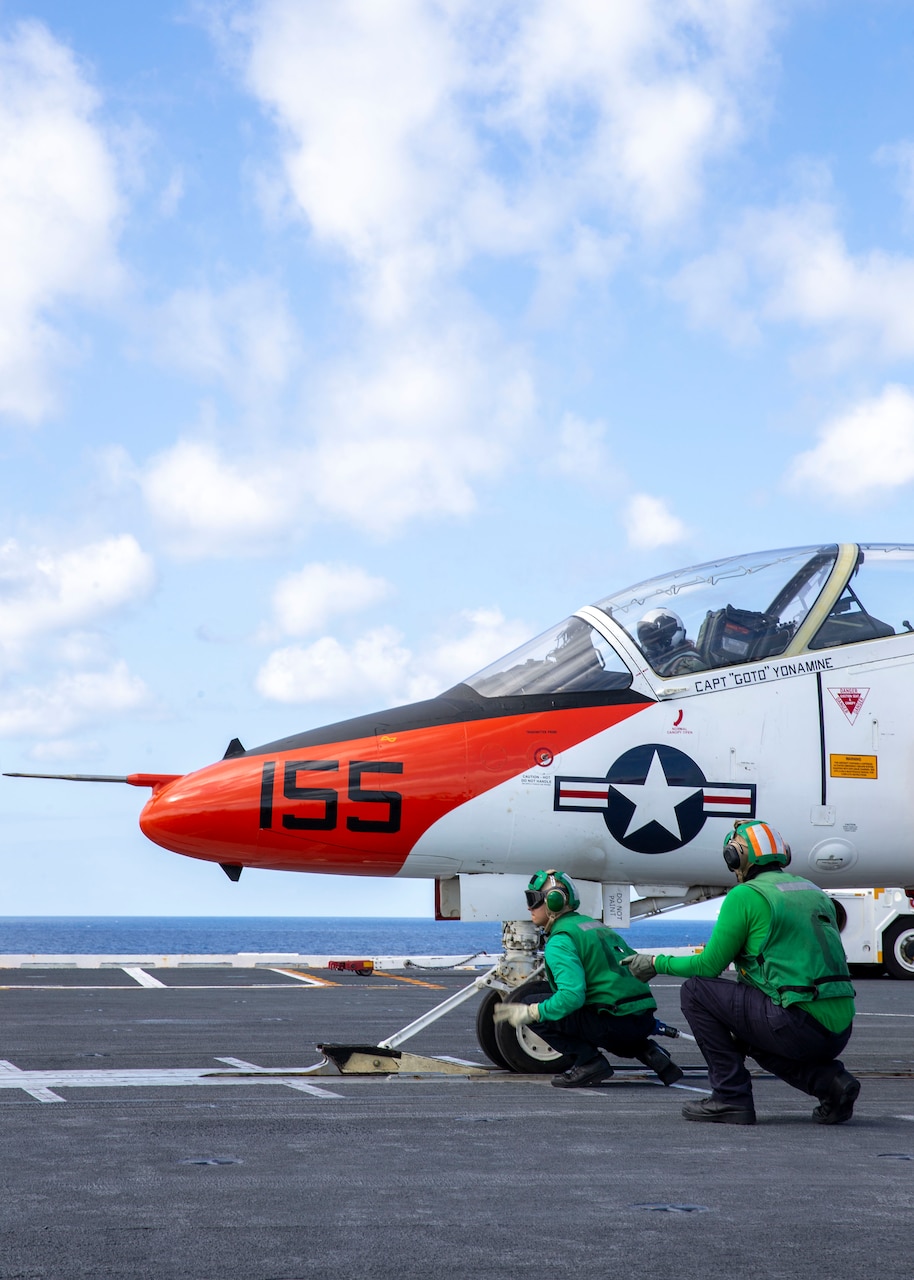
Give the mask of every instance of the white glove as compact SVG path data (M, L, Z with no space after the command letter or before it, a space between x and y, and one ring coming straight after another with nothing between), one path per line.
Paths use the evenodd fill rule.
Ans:
M637 954L623 957L622 964L628 967L633 977L642 982L647 983L656 976L657 972L654 963L654 956Z
M495 1023L507 1023L516 1028L539 1021L539 1007L536 1003L528 1005L504 1001L500 1004L496 1005L493 1011L493 1019Z

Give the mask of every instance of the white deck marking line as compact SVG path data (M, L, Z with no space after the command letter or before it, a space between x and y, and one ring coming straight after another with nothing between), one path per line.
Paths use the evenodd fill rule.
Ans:
M124 991L133 991L133 988L117 987L109 985L17 983L13 984L0 984L0 991L107 991L113 994ZM197 991L268 990L272 991L293 989L286 983L257 982L259 983L191 985L170 986L160 983L155 984L173 991ZM314 983L306 983L306 988L335 986L339 984L314 980Z
M143 987L156 987L163 988L166 984L156 978L141 967L133 965L123 965L122 968L125 973Z
M332 984L302 973L288 969L280 968L273 968L269 970L275 973L293 978L308 985L321 987L332 985Z
M236 1077L207 1068L98 1070L24 1070L5 1060L0 1060L0 1090L19 1089L41 1102L67 1102L49 1087L67 1088L177 1087L207 1085L244 1085L253 1081L279 1084L323 1098L340 1098L344 1096L294 1079L286 1079L272 1071L235 1060L216 1059L250 1073Z
M319 1097L339 1099L344 1096L332 1091L312 1085L306 1082L298 1080L281 1080L277 1083L282 1083L285 1087Z
M854 1015L857 1017L890 1017L909 1018L914 1017L914 1013L900 1013L878 1012L858 1012Z
M284 1079L277 1077L274 1070L233 1058L220 1057L216 1060L228 1065L235 1067L243 1071L255 1073L270 1073L270 1078L291 1088L321 1097L336 1098L341 1098L342 1096L328 1089L315 1086L298 1079Z
M24 1084L15 1083L12 1087L20 1087L38 1101L43 1102L64 1102L65 1100L47 1088L41 1087L28 1087ZM28 1074L7 1060L0 1060L0 1087L2 1087L3 1076L20 1076Z

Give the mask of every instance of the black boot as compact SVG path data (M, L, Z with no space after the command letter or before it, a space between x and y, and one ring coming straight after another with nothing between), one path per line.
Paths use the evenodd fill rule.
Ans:
M755 1125L756 1115L751 1098L746 1102L729 1103L711 1096L691 1101L682 1106L682 1115L686 1120L734 1125Z
M611 1064L600 1054L586 1062L578 1062L566 1071L553 1077L551 1082L553 1086L561 1088L577 1088L597 1085L614 1074L614 1070Z
M860 1092L860 1082L847 1071L842 1070L835 1076L826 1095L820 1099L820 1105L813 1110L812 1117L818 1124L839 1124L851 1119L855 1102Z
M674 1063L666 1050L649 1039L645 1044L645 1048L634 1056L654 1072L665 1086L673 1085L683 1078L684 1073L680 1067Z

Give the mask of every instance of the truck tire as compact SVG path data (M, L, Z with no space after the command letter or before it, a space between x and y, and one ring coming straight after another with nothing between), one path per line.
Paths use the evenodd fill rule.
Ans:
M914 979L914 916L908 915L900 918L892 923L885 931L882 938L883 962L884 967L891 976L897 978Z
M533 1026L514 1028L506 1023L494 1024L495 1043L509 1070L526 1074L559 1074L573 1065L574 1056L561 1054L536 1035ZM537 1003L551 995L551 990L544 979L534 977L510 992L511 1003Z

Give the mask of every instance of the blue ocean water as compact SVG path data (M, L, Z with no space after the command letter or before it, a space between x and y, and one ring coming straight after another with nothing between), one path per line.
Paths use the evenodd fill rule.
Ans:
M413 918L131 917L0 917L0 954L233 954L243 952L278 952L319 955L426 955L469 956L477 952L500 952L501 927L497 923L445 922ZM666 917L635 923L623 934L633 947L667 947L699 945L709 938L714 921L692 919L679 921Z

